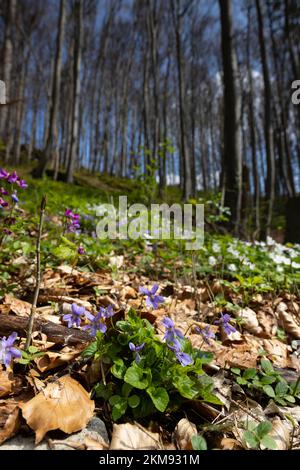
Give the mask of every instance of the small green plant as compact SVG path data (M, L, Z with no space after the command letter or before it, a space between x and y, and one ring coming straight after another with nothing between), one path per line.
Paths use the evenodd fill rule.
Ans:
M22 357L17 361L21 364L28 365L33 361L38 358L43 356L46 353L42 352L39 352L39 349L34 346L29 346L28 350L26 351L21 351L22 355Z
M298 386L294 385L289 385L279 372L275 371L270 360L263 358L260 363L260 369L250 368L247 369L242 372L239 368L232 368L231 371L236 377L236 382L240 385L252 390L256 390L263 393L268 397L273 399L277 403L284 406L290 403L295 403L296 399L294 398L299 396Z
M112 408L112 417L115 421L119 419L126 413L132 413L135 418L146 416L156 411L164 412L168 409L175 409L181 406L186 400L199 400L220 405L220 401L213 392L213 381L203 370L203 364L210 362L213 357L211 353L207 353L193 348L190 343L173 325L171 319L167 318L162 322L166 329L164 342L157 336L153 327L146 319L141 319L132 308L128 314L127 319L118 321L115 325L111 320L111 326L107 331L105 336L98 331L96 335L96 340L85 350L84 355L101 361L103 370L102 379L95 387L94 391L97 396L109 402ZM153 297L153 302L158 302L158 298Z
M244 443L252 449L256 450L264 448L266 449L273 450L277 448L277 445L274 439L269 435L272 429L272 425L270 421L265 421L258 424L254 422L247 422L247 430L243 433L243 437Z

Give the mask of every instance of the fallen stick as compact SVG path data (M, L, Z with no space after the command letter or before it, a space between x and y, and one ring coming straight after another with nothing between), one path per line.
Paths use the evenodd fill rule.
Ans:
M91 336L87 333L81 330L73 328L69 328L46 320L38 319L38 318L34 320L33 327L33 331L39 331L45 334L50 342L61 345L74 345L80 343L87 343L91 341ZM20 337L27 337L28 317L1 314L0 317L0 336L9 336L13 331L17 332Z

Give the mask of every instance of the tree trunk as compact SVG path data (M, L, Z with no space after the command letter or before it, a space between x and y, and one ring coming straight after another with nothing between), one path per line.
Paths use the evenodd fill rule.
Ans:
M235 235L238 235L240 227L241 211L242 170L241 137L241 96L239 88L238 70L237 61L233 40L232 9L231 0L219 0L221 15L222 55L223 63L224 101L224 123L223 127L224 137L223 160L223 170L225 189L224 204L230 208L231 212L231 219L229 224L229 228L234 230Z
M82 48L83 36L83 0L76 0L74 7L75 11L75 21L76 27L75 32L76 36L75 39L74 64L73 99L72 122L71 140L70 153L67 170L67 183L73 183L73 177L76 161L76 153L78 145L79 133L79 118L81 81L80 76Z

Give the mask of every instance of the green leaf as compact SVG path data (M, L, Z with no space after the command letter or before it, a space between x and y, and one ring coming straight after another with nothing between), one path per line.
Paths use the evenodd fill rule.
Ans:
M192 446L194 450L198 450L200 451L207 450L207 445L206 441L203 436L193 435L191 439Z
M237 383L241 385L245 385L247 384L247 380L241 377L237 377L236 382L237 380Z
M146 390L156 408L160 411L163 412L165 411L169 402L169 396L166 389L162 387L152 387L154 386L150 387Z
M82 353L82 356L86 358L94 356L97 351L97 342L92 342L87 348L86 347Z
M285 382L278 382L275 388L275 392L276 396L283 397L288 391L289 387L287 383Z
M249 444L250 448L255 449L258 447L259 442L257 439L257 438L253 432L249 431L245 431L243 435L244 440Z
M269 397L273 398L275 397L275 393L274 390L271 385L265 385L264 387L263 385L263 390Z
M26 358L20 358L18 361L18 363L25 365L27 365L30 361L30 359L29 358L25 359Z
M67 246L63 245L59 245L52 250L55 256L60 259L68 260L72 258L73 258L76 253L76 251Z
M122 395L127 398L128 398L128 397L131 392L133 387L127 383L124 383L122 386Z
M243 374L243 378L247 380L250 379L254 378L257 374L257 373L256 369L252 368L248 368L250 369L246 369Z
M263 370L265 373L270 374L274 372L274 370L271 362L267 359L261 359L261 366Z
M139 367L135 364L134 365L128 368L125 374L124 379L125 382L128 383L134 387L140 389L145 389L150 385L151 381L151 370L149 369L144 370Z
M294 396L290 395L285 395L284 398L285 400L291 403L295 403L295 401L296 401Z
M115 377L119 379L123 379L126 371L126 366L123 361L123 360L119 358L115 360L113 365L111 368L111 372Z
M105 385L104 385L103 382L99 383L94 387L94 389L96 396L102 398L107 401L112 396L114 387L112 383Z
M28 353L34 354L38 352L39 351L38 348L37 348L34 346L29 346L28 351L30 352Z
M133 407L133 409L138 407L140 403L140 399L137 395L133 395L128 398L128 404L132 409Z
M236 375L240 375L241 371L239 368L231 368L231 372L235 374Z
M114 395L110 397L109 400L110 405L113 406L124 401L124 399L127 403L127 399L126 401L122 396L118 395Z
M125 414L127 407L127 400L123 399L123 401L119 401L113 406L112 411L112 417L114 421L116 421Z
M264 376L262 377L261 377L259 381L260 383L260 384L264 385L268 385L274 383L276 381L276 377L272 376Z
M178 376L173 377L173 384L175 387L183 397L189 399L193 399L199 394L199 390L195 385L193 381L186 375L180 376L176 375Z
M276 441L270 436L266 435L261 439L260 444L261 444L268 449L272 450L277 449L277 445Z
M259 424L256 429L256 432L260 439L261 438L270 432L272 428L272 426L271 422L267 421L264 421Z

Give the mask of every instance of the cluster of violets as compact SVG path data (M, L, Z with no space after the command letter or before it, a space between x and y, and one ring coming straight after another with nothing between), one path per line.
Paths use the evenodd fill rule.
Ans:
M64 215L66 217L67 225L67 231L71 233L74 233L79 234L80 232L80 224L79 219L80 221L80 216L78 213L74 213L71 209L66 209Z
M80 216L78 213L74 213L71 209L66 209L64 213L64 215L66 219L66 226L67 232L77 234L81 233L80 232ZM85 254L85 250L81 243L77 250L77 254L81 255Z
M19 201L15 185L22 189L26 189L28 187L27 183L18 176L16 170L12 173L8 173L4 168L0 168L0 180L3 185L5 182L5 187L0 186L0 209L4 209L4 208L9 206L9 203L6 197L10 198L13 204L17 204Z
M177 359L182 366L187 366L192 364L193 360L189 354L182 352L182 345L179 340L183 340L184 336L181 331L176 328L173 321L169 317L165 317L161 323L166 329L164 336L164 340L166 341L168 347L174 352Z
M99 312L94 316L84 308L86 307L78 306L75 302L71 306L71 312L62 316L63 320L67 322L69 328L73 327L73 325L80 327L81 323L84 318L88 319L90 323L82 328L85 330L88 330L92 336L96 336L97 332L105 333L107 329L105 322L105 320L113 316L115 312L113 310L112 306L110 305L106 308L100 307Z

